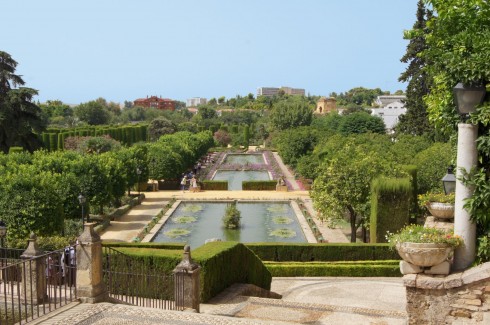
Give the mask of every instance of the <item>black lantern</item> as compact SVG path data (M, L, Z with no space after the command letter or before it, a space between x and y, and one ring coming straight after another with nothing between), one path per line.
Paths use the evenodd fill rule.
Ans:
M453 167L449 166L451 167L448 167L446 175L442 178L443 185L445 194L447 195L448 194L453 193L455 192L456 182L456 178L453 172Z
M476 112L475 111L476 106L483 102L486 92L486 88L483 86L465 85L462 83L458 83L453 89L454 100L458 110L459 114L466 116L470 113Z
M142 172L138 166L136 169L136 173L138 177L138 182L137 186L138 190L138 195L140 195L140 176Z
M84 220L84 206L86 202L86 198L82 195L84 194L80 194L78 197L79 202L81 206L82 212L82 230L83 232Z

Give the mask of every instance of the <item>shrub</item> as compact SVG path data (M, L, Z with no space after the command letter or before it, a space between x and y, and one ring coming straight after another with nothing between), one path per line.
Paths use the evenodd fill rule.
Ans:
M223 224L225 228L230 229L235 229L240 228L240 223L241 215L240 211L236 208L236 201L232 202L234 203L227 204L227 206L225 210L225 214L223 217Z
M409 223L410 200L413 192L411 183L409 178L403 178L391 179L382 177L374 180L371 187L371 207L370 230L370 239L371 243L377 243L386 242L385 234L388 232L393 232L398 230Z
M354 243L330 244L296 244L274 243L247 243L246 246L252 250L262 261L277 261L282 262L293 261L300 262L323 261L351 261L382 260L390 260L399 259L398 254L390 248L390 244L358 244Z
M390 260L386 261L370 261L348 262L287 262L283 263L271 262L266 262L265 264L267 268L271 273L273 277L315 277L332 276L355 277L396 277L401 275L399 269L399 260Z
M277 182L275 181L243 181L242 184L242 190L259 190L272 191L276 189Z
M228 181L221 181L204 180L201 184L203 189L206 190L228 190Z

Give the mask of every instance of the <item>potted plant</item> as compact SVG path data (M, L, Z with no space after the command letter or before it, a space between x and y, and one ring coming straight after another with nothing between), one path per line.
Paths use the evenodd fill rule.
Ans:
M419 205L428 209L429 213L433 216L437 218L441 218L448 219L454 218L454 210L455 194L453 193L449 194L429 192L418 196Z
M451 231L444 230L435 228L425 227L421 225L408 225L395 234L389 233L387 237L388 242L396 249L403 260L419 267L431 267L440 264L445 261L447 261L455 248L462 244L462 239Z

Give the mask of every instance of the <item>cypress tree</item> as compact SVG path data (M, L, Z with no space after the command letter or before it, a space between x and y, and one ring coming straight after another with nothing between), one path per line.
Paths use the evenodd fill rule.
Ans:
M422 98L429 93L429 87L432 80L424 68L427 64L426 60L417 55L426 49L425 33L427 30L426 22L432 17L432 12L425 8L423 0L419 0L416 17L418 18L411 31L406 33L405 38L410 40L405 54L400 61L404 63L408 63L408 68L399 76L399 81L408 82L406 94L405 106L407 110L406 114L400 117L396 130L401 133L415 135L421 135L423 134L434 135L434 130L430 127L427 114L426 106Z

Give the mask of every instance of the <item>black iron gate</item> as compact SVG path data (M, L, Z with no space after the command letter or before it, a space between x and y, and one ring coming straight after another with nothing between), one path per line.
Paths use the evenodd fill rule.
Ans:
M24 324L67 304L77 299L76 286L76 248L72 246L64 249L26 259L20 259L24 250L0 248L0 325L7 324Z
M142 261L127 255L110 247L103 247L103 277L110 297L129 304L146 307L174 310L183 310L183 301L184 283L181 277L176 277L172 274L162 274L162 272L147 265Z

